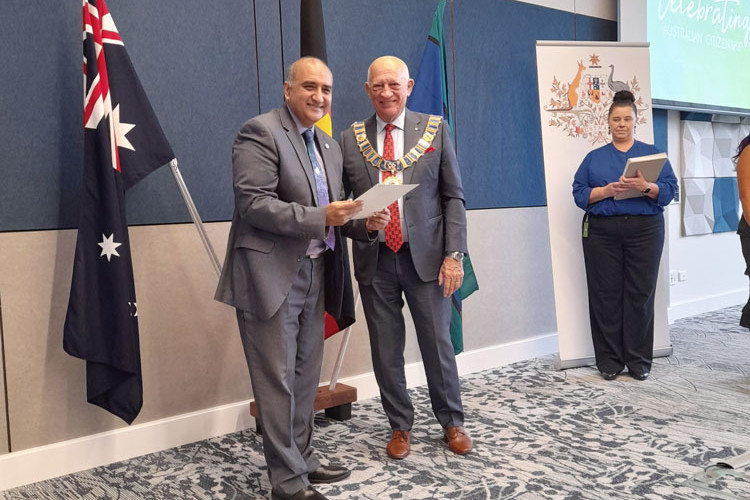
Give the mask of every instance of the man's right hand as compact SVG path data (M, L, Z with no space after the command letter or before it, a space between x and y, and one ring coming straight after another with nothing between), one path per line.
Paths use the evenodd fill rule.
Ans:
M344 224L362 210L363 205L362 201L345 200L330 203L326 207L326 226L340 226Z

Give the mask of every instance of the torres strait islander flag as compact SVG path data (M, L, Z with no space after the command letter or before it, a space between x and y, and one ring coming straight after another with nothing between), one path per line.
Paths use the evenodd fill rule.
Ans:
M443 18L446 1L440 0L434 16L433 21L412 92L407 104L408 108L413 111L435 115L441 115L453 130L453 122L449 102L447 81L448 83L443 26ZM462 301L478 289L478 283L468 253L463 260L464 278L462 285L452 296L452 316L450 328L451 339L455 354L463 352Z
M138 315L124 198L124 192L154 170L172 160L174 156L136 74L104 0L83 0L84 156L79 221L70 295L64 328L64 348L67 353L86 360L87 399L131 424L142 408L143 397L138 324Z
M301 0L300 7L300 57L310 56L315 57L327 63L326 39L321 0ZM338 332L347 328L355 322L355 307L352 294L353 290L349 265L347 241L342 238L334 251L343 253L344 268L343 273L343 303L341 312L325 311L325 339ZM330 114L327 114L316 123L316 127L318 127L332 137L332 124Z

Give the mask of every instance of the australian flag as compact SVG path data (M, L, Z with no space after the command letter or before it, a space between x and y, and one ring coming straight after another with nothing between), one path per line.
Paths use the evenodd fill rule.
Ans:
M125 207L124 192L154 170L172 160L174 156L136 74L104 0L83 0L84 156L79 223L70 296L64 328L64 349L68 354L86 360L87 401L107 410L130 424L141 410L143 398L136 297Z

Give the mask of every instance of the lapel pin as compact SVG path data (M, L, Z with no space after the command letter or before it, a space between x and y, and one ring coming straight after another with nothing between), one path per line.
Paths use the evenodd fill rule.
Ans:
M324 146L325 149L329 149L329 147L330 147L328 143L327 142Z

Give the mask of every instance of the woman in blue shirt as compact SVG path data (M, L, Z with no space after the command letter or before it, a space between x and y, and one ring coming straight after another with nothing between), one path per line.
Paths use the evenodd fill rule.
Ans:
M668 160L655 183L648 182L638 170L635 177L622 178L626 161L630 158L659 153L655 147L635 140L634 134L637 110L633 93L619 90L614 96L608 118L612 142L588 153L575 174L573 185L573 194L576 204L585 211L582 238L587 280L591 329L597 367L605 380L614 380L627 366L630 376L644 381L650 373L653 354L654 299L660 260L665 237L663 209L674 197L678 183ZM643 196L619 200L614 197L631 189L639 191Z

